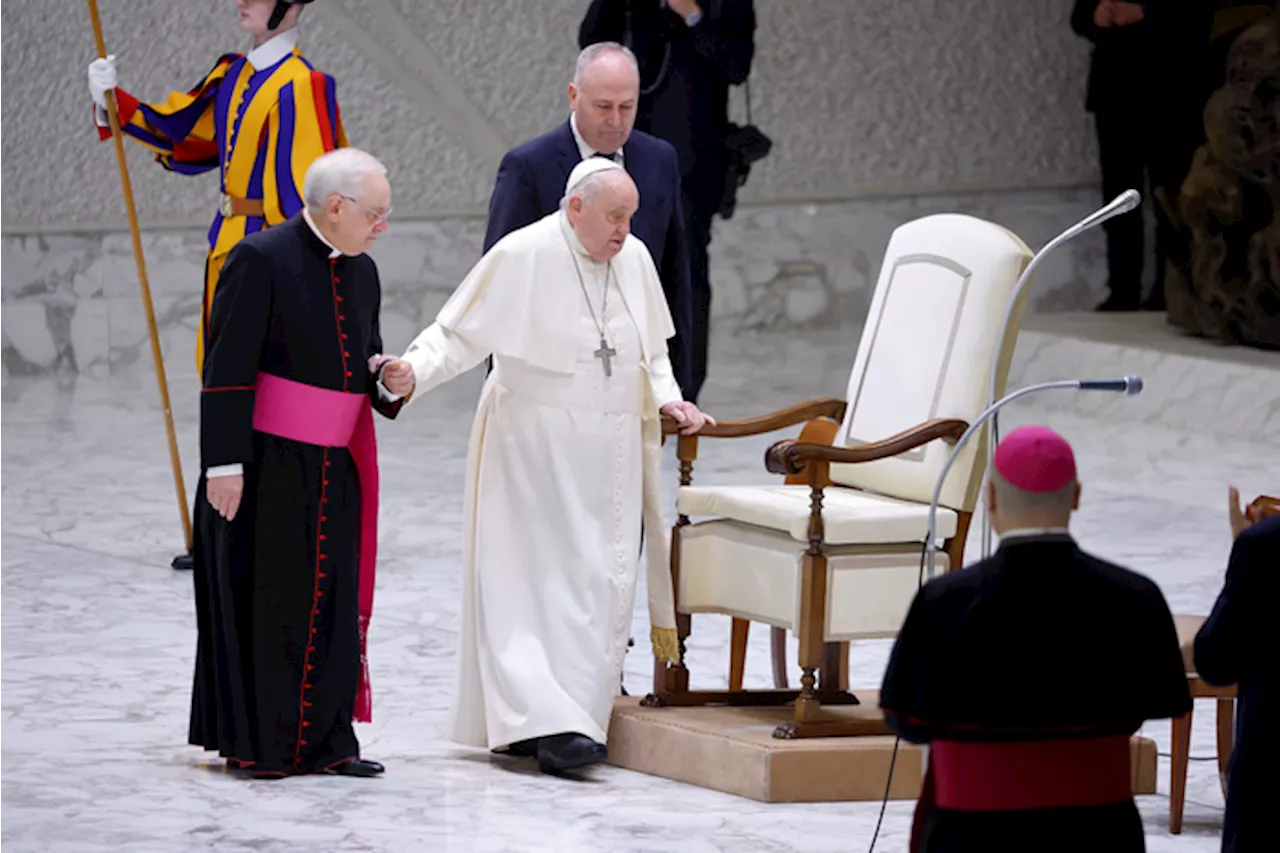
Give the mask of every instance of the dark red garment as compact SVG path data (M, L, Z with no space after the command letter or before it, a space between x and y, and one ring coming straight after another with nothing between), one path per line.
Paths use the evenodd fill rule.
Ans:
M1100 737L1062 738L1050 740L994 742L933 740L930 745L930 770L935 776L935 803L941 808L964 811L1001 811L1094 806L1124 802L1132 797L1129 738L1123 735Z

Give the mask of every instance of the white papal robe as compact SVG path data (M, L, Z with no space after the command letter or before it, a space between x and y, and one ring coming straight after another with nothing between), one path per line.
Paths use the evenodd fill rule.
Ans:
M643 244L630 236L607 278L606 338L615 351L608 377L597 354L601 337L572 264L575 255L598 319L607 266L590 259L559 211L496 244L404 356L415 369L415 398L494 354L494 367L482 390L469 445L465 506L463 606L451 738L462 744L492 748L561 732L578 732L604 744L628 640L639 564L642 510L656 501L656 417L659 406L682 399L665 351L673 328L651 258ZM649 549L663 539L649 535ZM648 514L645 525L662 523Z

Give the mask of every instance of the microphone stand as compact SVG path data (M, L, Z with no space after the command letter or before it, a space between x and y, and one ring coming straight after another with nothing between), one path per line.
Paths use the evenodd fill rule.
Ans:
M1015 285L997 339L1002 345L1015 308L1019 304L1020 295L1029 282L1033 272L1043 259L1059 246L1114 217L1135 209L1141 202L1141 195L1135 190L1129 189L1119 195L1106 205L1064 231L1043 246L1033 257ZM989 384L988 405L994 405L1001 353L999 349L992 361ZM983 558L990 556L992 531L989 520L984 511L981 538L981 554ZM993 415L991 437L987 447L987 462L990 466L999 434L998 416Z
M979 431L987 420L993 418L999 410L1009 403L1024 396L1046 390L1058 389L1119 391L1130 397L1140 393L1143 386L1142 380L1135 376L1127 376L1123 379L1107 381L1063 380L1039 383L1022 388L1007 395L987 408L961 435L938 477L930 505L925 546L925 558L921 567L932 578L935 573L936 533L936 518L942 490L949 471L970 438Z

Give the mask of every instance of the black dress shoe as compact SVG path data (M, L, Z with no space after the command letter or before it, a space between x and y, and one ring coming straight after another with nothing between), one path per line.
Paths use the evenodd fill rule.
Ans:
M539 767L542 772L553 774L582 768L604 762L607 758L607 751L605 746L577 733L563 733L540 739L537 752Z
M190 552L173 557L171 564L173 569L179 571L188 571L193 570L194 564L193 556Z
M514 756L523 757L537 757L540 738L533 738L515 742L507 746L506 753Z
M375 777L385 772L385 768L380 762L357 758L329 768L327 772L332 774L359 777Z

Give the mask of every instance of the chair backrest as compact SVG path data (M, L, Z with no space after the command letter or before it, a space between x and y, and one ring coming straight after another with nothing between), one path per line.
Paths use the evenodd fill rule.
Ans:
M1033 255L1024 242L1002 226L964 215L938 213L904 224L895 230L889 243L847 389L848 410L834 443L846 446L879 441L933 418L958 418L972 423L987 406L993 359L999 359L996 392L1002 395L1029 288L1020 295L1003 341L997 340L1017 282ZM923 503L931 501L938 477L954 446L938 439L903 455L870 463L832 466L830 479L838 484ZM970 441L949 472L939 503L952 509L971 511L976 502L987 458L984 434Z

